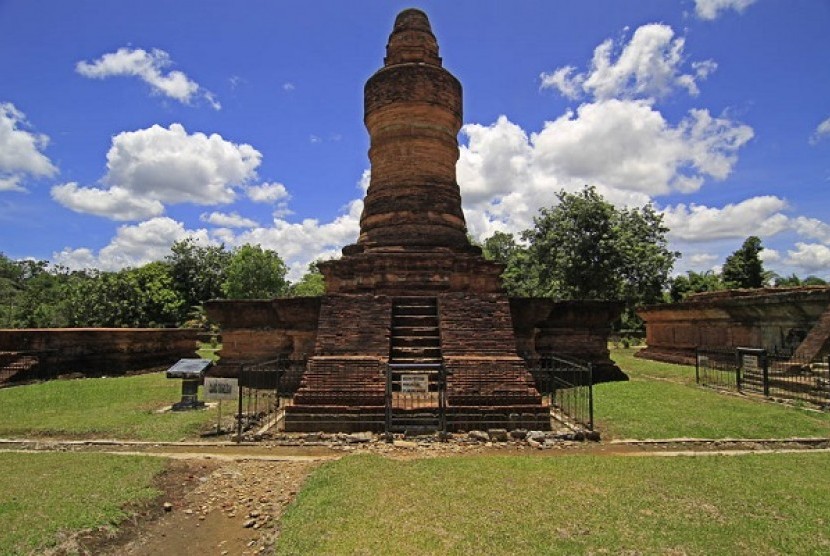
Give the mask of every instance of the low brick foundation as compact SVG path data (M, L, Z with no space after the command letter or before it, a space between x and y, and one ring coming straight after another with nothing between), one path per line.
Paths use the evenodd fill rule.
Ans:
M0 329L0 352L5 352L6 366L11 366L16 358L24 357L37 359L14 373L0 373L9 382L52 379L58 376L77 373L86 376L115 375L155 367L173 365L178 359L195 357L200 331L196 329L67 328L63 329Z

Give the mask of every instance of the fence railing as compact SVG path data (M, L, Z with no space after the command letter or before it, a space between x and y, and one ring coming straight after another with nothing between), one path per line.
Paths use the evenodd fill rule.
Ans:
M526 364L534 379L537 390L550 405L556 416L564 421L583 426L590 430L594 430L593 372L591 363L570 358L547 354L526 359Z
M241 365L239 375L239 402L237 412L238 431L246 430L259 423L266 417L291 403L291 398L298 388L306 365L306 360L296 360L285 357L280 357L270 360L245 363Z
M806 360L783 354L756 348L717 349L705 348L698 348L696 352L696 380L698 384L742 392L756 393L764 396L801 401L825 408L830 409L830 357L820 362Z

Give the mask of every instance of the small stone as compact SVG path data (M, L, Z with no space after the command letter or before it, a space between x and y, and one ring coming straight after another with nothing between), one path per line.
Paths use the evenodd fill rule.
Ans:
M510 437L515 440L522 440L526 438L528 430L524 429L515 429L511 431L510 432Z
M243 525L244 528L249 528L254 527L255 523L256 525L256 520L254 519L249 519L245 521Z
M543 431L528 431L525 439L529 441L532 440L538 443L543 442L546 436Z
M478 430L472 430L467 435L469 439L481 442L486 442L490 440L489 436L486 432Z
M370 432L360 432L346 435L345 438L346 442L353 444L370 442L374 439L374 435Z
M172 503L168 502L165 502L163 505L163 510L166 512L171 512L173 508L173 507Z
M188 508L189 509L184 510L184 513L188 515L192 515L193 514L193 510Z
M507 442L509 438L508 437L508 433L506 429L501 428L497 429L488 429L488 435L490 440L496 442Z

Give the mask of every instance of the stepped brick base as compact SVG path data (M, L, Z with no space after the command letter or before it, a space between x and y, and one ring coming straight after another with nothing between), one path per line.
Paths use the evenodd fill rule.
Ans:
M286 409L285 426L287 431L383 430L385 414L385 374L391 353L393 362L441 361L447 372L447 424L450 431L474 428L515 427L550 429L549 407L544 406L522 359L517 356L509 303L503 294L465 293L442 293L426 298L363 294L339 294L323 296L316 349L291 406ZM413 329L425 331L436 326L441 346L435 346L429 334L411 335Z

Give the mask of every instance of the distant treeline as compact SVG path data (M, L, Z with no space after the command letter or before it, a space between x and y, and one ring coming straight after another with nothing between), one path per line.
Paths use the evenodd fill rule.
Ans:
M50 265L47 261L12 260L0 253L0 327L14 328L39 327L139 327L206 326L202 302L212 299L248 299L292 295L319 295L323 288L322 277L312 263L308 273L293 285L286 280L287 266L276 252L247 244L229 251L224 245L203 247L190 238L173 244L170 255L163 260L117 271L75 270Z

